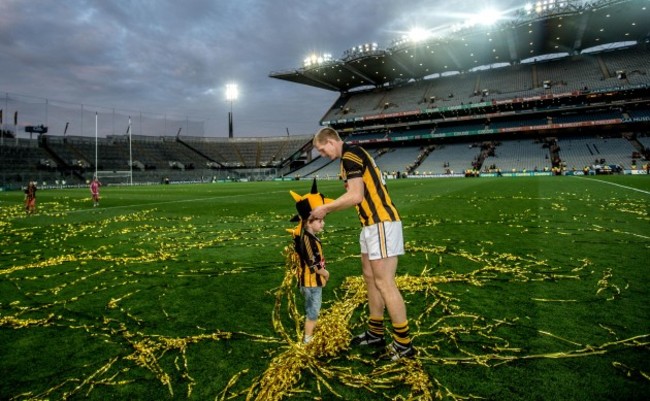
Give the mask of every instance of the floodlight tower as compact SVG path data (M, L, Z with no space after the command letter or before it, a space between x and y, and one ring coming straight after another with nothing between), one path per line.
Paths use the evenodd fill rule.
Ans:
M236 84L232 83L226 85L226 100L230 102L230 110L228 116L229 138L233 138L233 114L232 109L233 101L237 100L238 94L238 88Z

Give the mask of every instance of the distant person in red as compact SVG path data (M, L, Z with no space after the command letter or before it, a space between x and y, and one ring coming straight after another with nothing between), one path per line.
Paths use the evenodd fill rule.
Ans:
M24 192L25 192L25 206L27 214L34 214L36 211L36 193L37 189L35 181L30 181L27 187Z
M101 184L96 177L94 177L90 185L90 190L93 202L94 207L97 207L99 204L100 196L99 189L101 185Z

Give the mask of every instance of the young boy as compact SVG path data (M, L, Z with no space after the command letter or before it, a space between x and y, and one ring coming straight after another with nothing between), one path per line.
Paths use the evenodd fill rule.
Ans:
M322 302L322 289L326 284L329 277L329 273L326 269L326 265L321 242L316 235L322 231L325 224L323 219L319 219L311 218L304 222L302 231L296 245L296 251L300 257L300 265L297 272L298 285L305 301L305 313L304 334L303 343L307 344L312 341L314 331L320 311Z
M290 221L299 221L298 226L290 231L294 237L294 248L299 258L300 262L296 272L298 285L305 301L305 318L303 343L307 344L311 342L322 304L322 289L326 284L329 278L329 274L327 270L321 242L317 236L323 229L325 225L323 218L311 218L310 214L313 208L330 202L333 200L325 198L322 194L318 193L316 181L314 178L311 192L301 197L291 190L291 194L296 202L297 215Z

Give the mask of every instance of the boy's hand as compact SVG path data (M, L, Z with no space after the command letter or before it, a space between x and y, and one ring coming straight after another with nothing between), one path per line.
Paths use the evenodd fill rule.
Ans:
M328 280L330 275L329 271L325 269L322 269L318 271L326 280Z

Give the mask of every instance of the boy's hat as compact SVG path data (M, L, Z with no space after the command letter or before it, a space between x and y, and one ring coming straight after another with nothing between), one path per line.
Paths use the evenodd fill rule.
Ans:
M289 191L296 202L296 207L298 214L293 217L290 221L308 220L312 210L317 207L332 202L333 199L326 198L318 192L316 179L314 178L311 190L311 192L302 196L299 195L293 191Z
M333 199L327 198L318 192L316 179L314 178L311 190L311 192L302 196L299 195L293 191L289 191L296 202L296 208L298 213L289 221L300 223L292 229L286 229L296 238L301 232L303 221L307 221L313 209L322 205L333 202Z

